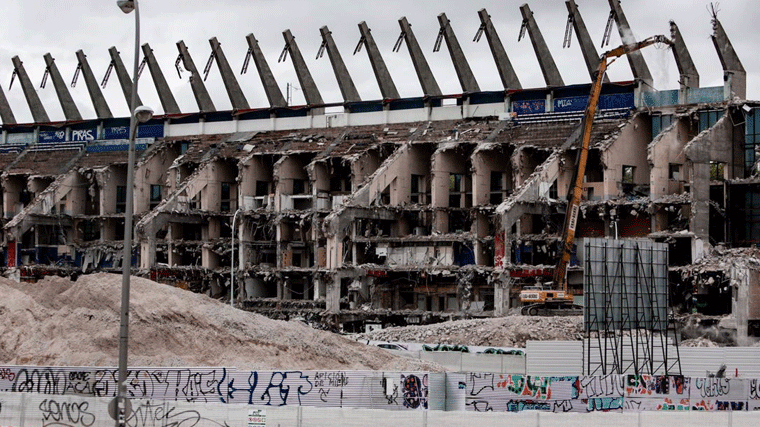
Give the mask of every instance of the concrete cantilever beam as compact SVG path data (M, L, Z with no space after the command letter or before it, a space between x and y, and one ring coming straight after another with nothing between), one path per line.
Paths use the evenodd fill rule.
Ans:
M109 118L113 118L111 111L103 95L100 87L89 64L83 51L81 49L76 52L76 54L81 71L85 79L85 82L95 110L98 118L102 119Z
M178 105L163 74L148 43L142 44L142 50L145 57L161 103L165 114L177 114L181 113Z
M574 0L566 0L565 2L568 12L571 17L573 26L592 82L595 80L596 73L599 67L600 57L598 52L595 47L576 4ZM609 78L605 74L603 82L608 84Z
M676 23L670 20L671 38L673 42L673 53L680 75L680 83L681 87L698 88L700 77L698 72Z
M3 90L0 87L0 118L3 124L15 124L17 123L14 115Z
M131 107L132 85L133 84L128 72L122 60L118 51L115 47L110 47L109 52L115 69L129 109ZM137 101L137 106L143 105L138 94Z
M287 107L287 103L261 50L258 43L253 34L248 34L246 38L259 74L260 78L269 102L272 108L278 108Z
M286 44L285 49L290 53L290 57L306 100L307 104L312 105L322 105L324 102L318 88L311 75L304 59L296 43L295 38L289 29L282 32Z
M560 74L555 62L547 45L528 5L524 3L520 8L524 24L527 28L531 41L547 86L564 86L564 82Z
M179 56L186 70L191 73L190 80L191 85L198 107L201 112L215 112L216 109L204 84L203 79L196 67L184 42L181 40L176 43L179 51Z
M14 56L12 59L15 71L21 83L23 91L32 114L33 118L36 123L49 123L50 120L44 107L30 79L23 66L22 62L18 56Z
M411 27L406 18L402 17L398 21L401 28L403 38L406 42L410 55L425 96L441 96L442 93L434 76L415 37Z
M226 89L232 105L233 109L238 110L250 109L249 104L232 70L216 37L212 37L209 41L211 46L212 52L216 59L216 62L220 72Z
M368 26L364 20L358 24L361 35L360 43L364 43L372 68L377 80L382 95L384 99L396 99L400 98L398 91L392 79L385 63Z
M55 63L54 59L50 53L45 53L44 58L49 74L52 80L65 117L67 121L79 121L83 119Z
M746 99L746 72L739 58L719 20L714 15L713 20L713 30L712 39L724 71L724 80L726 87L726 97L730 99L737 97L740 99Z
M654 83L652 76L641 51L637 51L629 52L626 56L628 60L635 79L640 80L644 83L643 91L652 91ZM623 44L635 44L636 40L625 16L619 0L608 0Z
M320 27L320 32L324 45L326 49L340 89L344 102L361 102L360 96L340 54L329 30L327 26Z
M491 51L495 61L504 89L521 89L522 87L520 82L506 52L495 28L485 8L481 9L478 13L480 19Z
M444 13L440 13L438 17L439 24L457 74L463 92L468 93L480 92L479 86L470 67L447 17Z

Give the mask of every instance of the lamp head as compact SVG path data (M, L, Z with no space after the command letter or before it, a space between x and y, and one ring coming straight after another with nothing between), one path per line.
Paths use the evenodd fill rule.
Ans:
M135 109L134 115L138 123L144 123L148 121L153 117L154 112L151 107L145 106L140 106Z
M119 7L123 12L128 14L128 13L132 12L135 8L135 0L117 0L116 2Z

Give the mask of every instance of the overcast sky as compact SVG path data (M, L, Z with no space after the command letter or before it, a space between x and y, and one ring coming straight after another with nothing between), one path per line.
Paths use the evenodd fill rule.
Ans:
M290 28L326 103L343 101L328 58L314 60L321 41L318 28L327 24L363 100L379 99L381 95L365 50L352 56L360 35L357 24L366 20L379 47L402 98L423 95L406 47L394 54L391 50L400 32L398 19L406 15L444 94L462 93L446 46L437 53L431 52L439 29L437 15L445 11L483 91L503 89L485 37L478 43L471 42L480 24L477 11L484 7L489 12L524 89L546 86L528 37L517 43L522 18L519 9L524 0L211 0L141 0L142 43L150 43L183 113L198 111L185 71L180 81L174 68L177 41L184 40L198 68L202 70L210 54L209 38L216 35L234 71L239 74L247 49L245 35L254 33L284 94L287 83L298 84L291 61L276 63L284 44L282 31ZM75 50L83 49L98 80L102 79L110 61L108 47L117 46L131 74L133 65L134 15L124 15L112 0L28 0L3 2L4 25L0 27L3 42L0 48L0 81L19 124L33 121L18 81L8 90L13 69L11 57L19 55L52 121L64 118L51 81L44 89L38 89L45 69L43 54L50 52L68 85L76 68ZM722 68L710 38L712 31L707 0L624 0L621 5L638 40L657 34L669 35L669 19L677 23L700 73L702 87L722 85ZM760 100L760 57L754 49L760 41L757 0L727 0L720 3L718 15L748 73L747 98ZM570 49L562 49L567 13L564 0L535 0L529 4L566 84L590 82L575 34ZM599 52L621 44L616 26L609 47L599 47L609 12L608 0L575 0ZM678 71L670 51L651 47L643 51L658 90L677 89ZM237 77L252 108L269 106L252 61L248 73ZM104 93L114 116L128 116L128 108L114 72ZM206 84L218 111L232 108L215 64ZM147 68L140 79L139 93L144 103L161 113L161 106ZM82 77L71 92L84 118L96 117ZM613 82L633 79L627 61L617 61L608 71ZM293 104L304 104L301 91L293 92Z

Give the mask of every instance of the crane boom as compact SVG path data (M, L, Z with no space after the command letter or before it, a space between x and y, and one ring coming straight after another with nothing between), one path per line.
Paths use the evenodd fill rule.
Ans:
M595 75L582 123L582 137L573 177L568 193L568 203L562 233L561 253L553 274L553 291L533 290L521 292L521 300L525 303L539 303L529 307L546 306L550 303L560 307L572 306L573 299L572 295L567 293L567 270L572 254L584 180L592 131L593 122L600 96L605 73L608 67L616 58L654 44L661 43L672 45L671 41L664 36L659 35L650 37L639 42L621 46L603 53L600 57L599 67ZM528 314L536 314L537 310L523 310Z

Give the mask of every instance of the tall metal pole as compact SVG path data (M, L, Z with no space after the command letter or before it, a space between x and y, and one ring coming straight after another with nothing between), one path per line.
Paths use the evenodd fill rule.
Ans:
M231 254L231 264L230 301L230 305L234 308L234 279L235 249L236 219L237 215L242 211L239 207L233 215L232 225Z
M124 242L122 266L122 292L120 322L119 360L119 380L117 392L119 414L125 408L128 346L130 283L132 246L134 175L135 151L135 141L137 122L135 112L137 106L137 97L140 39L140 24L138 0L134 0L135 32L133 80L130 115L129 145L128 160L126 206L124 215L125 219ZM116 427L120 425L119 416L117 416Z

